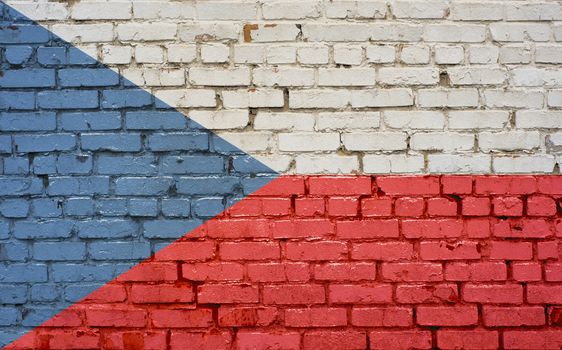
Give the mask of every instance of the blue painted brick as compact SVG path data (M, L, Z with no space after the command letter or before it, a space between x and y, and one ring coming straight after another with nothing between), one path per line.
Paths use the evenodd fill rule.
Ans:
M86 177L53 177L49 179L49 186L47 190L49 195L84 195L109 194L109 177L103 176L88 176Z
M42 323L51 318L55 314L61 311L62 307L56 308L58 307L42 307L38 308L27 308L23 318L22 322L21 322L23 326L32 327Z
M158 215L158 204L157 200L153 199L130 199L129 202L129 215L137 217L154 217Z
M92 291L97 289L104 284L80 284L78 285L71 285L67 286L64 290L64 297L65 301L74 302L82 299L92 292Z
M126 215L128 211L127 208L127 203L126 199L112 198L114 199L100 199L96 204L96 212L103 216L122 216Z
M76 136L71 134L50 134L46 135L14 135L14 144L16 148L16 152L40 152L63 151L74 149L76 145Z
M21 315L18 309L14 307L0 307L0 326L7 326L16 325Z
M148 258L151 254L150 244L141 242L97 242L89 244L89 255L91 259L98 260L120 260L143 259Z
M121 115L117 112L87 112L85 113L63 113L60 118L61 126L63 130L80 131L116 130L121 128Z
M68 64L67 51L65 47L39 47L37 50L37 59L40 64L45 65L64 65Z
M73 225L72 221L56 220L44 221L39 222L31 221L16 221L14 224L14 236L19 239L43 239L66 238L70 237L72 231Z
M35 108L35 92L27 92L19 91L15 92L5 91L0 91L0 109L5 110L14 110L12 109L21 110L31 110Z
M204 133L157 133L149 136L148 141L150 149L154 151L191 150L207 150L209 146L208 134Z
M12 141L11 136L7 135L0 135L0 153L11 153L12 151L12 147L11 143Z
M49 32L39 25L5 23L0 25L0 44L21 44L42 43L47 43L50 39Z
M55 301L60 297L60 293L56 285L52 284L36 284L31 287L31 291L30 295L32 301L41 302L48 302Z
M75 223L78 230L78 236L81 238L122 238L135 236L138 230L136 223L126 220L105 220L102 219L98 220L94 220L79 222Z
M196 195L206 195L229 194L234 193L240 185L240 179L236 177L229 177L225 176L223 177L182 177L177 180L177 192L181 194Z
M202 224L202 220L160 220L148 221L143 222L143 236L146 238L178 239L187 233L193 230Z
M76 154L72 154L70 155L60 155L57 160L57 169L58 173L62 175L73 174L87 174L91 172L93 167L93 159L90 155Z
M64 211L66 215L73 216L90 216L94 215L94 201L89 198L68 198L65 204Z
M52 265L52 276L54 282L103 282L105 283L115 277L115 267L111 264L100 264L92 265L78 264L56 263Z
M182 113L178 112L154 111L139 111L137 112L127 112L126 114L125 121L127 129L134 130L172 130L176 129L181 130L186 128L187 124L187 118Z
M58 72L59 82L62 87L100 87L113 86L119 84L119 75L110 69L106 68L70 68L68 69L60 69Z
M10 234L9 226L9 222L2 220L0 220L0 239L5 239L9 238L9 232Z
M130 107L144 107L152 105L152 98L151 94L141 89L128 89L126 90L107 90L103 91L101 100L102 108L108 109L112 109Z
M33 213L35 217L50 218L60 217L62 214L62 207L63 203L62 199L52 198L42 198L40 199L34 199L32 202Z
M19 331L9 330L5 330L7 331L2 330L1 332L0 330L0 348L11 343L18 338L22 337L26 334L28 330Z
M29 159L26 157L10 157L4 159L4 174L9 175L25 175L29 173Z
M78 242L43 242L41 243L34 243L33 248L33 259L40 261L57 261L80 260L84 260L86 256L86 244Z
M0 265L0 282L11 283L22 283L43 282L47 281L47 266L43 264L11 264L9 265Z
M135 196L154 195L165 195L169 190L173 183L173 178L167 177L143 178L135 177L118 178L115 183L115 190L117 195L131 195Z
M170 217L188 217L190 214L190 200L186 199L163 199L161 205L162 215Z
M5 131L47 131L56 129L56 114L52 112L37 112L33 113L29 112L27 113L4 113L0 114L0 130Z
M225 172L225 163L224 158L217 156L168 156L163 158L162 165L163 172L167 174L221 174Z
M7 177L0 177L0 196L12 196L31 195L40 194L43 190L43 182L38 178Z
M232 163L234 172L238 173L253 174L273 174L276 172L271 169L251 156L234 156Z
M140 134L111 134L83 134L81 137L83 150L98 151L103 150L115 152L133 152L140 151L141 147L141 138Z
M244 152L242 151L237 147L222 138L217 136L218 135L213 135L212 138L213 146L213 150L220 153L223 153L231 155L236 154L244 154Z
M100 174L116 175L120 174L131 175L153 175L157 173L158 169L158 162L156 157L150 156L110 156L100 155L97 160L97 172Z
M198 217L212 217L217 215L224 211L225 207L223 202L223 198L219 197L213 198L203 198L195 200L193 204L193 214Z
M38 175L51 174L56 174L56 156L50 155L48 156L38 156L34 158L33 163L33 173Z
M4 217L11 218L24 218L28 216L29 210L29 202L24 199L5 199L0 204L0 212Z
M27 300L27 287L19 285L18 286L14 285L0 285L0 304L24 304Z
M38 93L37 98L37 103L40 108L51 109L89 109L98 107L98 91L80 90L61 90L59 91L43 91Z
M242 179L243 194L248 195L254 192L264 186L268 183L272 181L275 177L267 176L262 177L248 178Z
M19 261L21 262L26 261L29 256L29 250L27 244L22 242L9 242L7 243L0 244L0 257L3 257L0 260L11 261Z
M20 45L22 46L17 46L7 47L5 53L5 58L8 63L16 65L20 65L28 61L31 57L33 50L31 46L26 46Z
M68 49L68 59L70 64L77 65L89 65L96 64L97 60L78 48L71 47L69 48Z
M0 75L0 87L5 88L12 88L41 87L45 88L48 87L54 87L56 83L55 78L55 71L51 69L17 69L15 70L4 70L2 75Z

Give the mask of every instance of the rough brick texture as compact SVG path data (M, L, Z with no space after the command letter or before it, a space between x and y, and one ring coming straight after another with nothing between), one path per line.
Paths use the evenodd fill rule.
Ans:
M556 176L466 176L414 177L388 176L326 177L281 177L122 275L22 338L8 349L26 348L57 349L70 345L83 349L182 349L186 348L221 349L384 349L393 348L492 349L502 346L507 349L559 349L562 344L561 317L562 311L562 214L558 209L538 215L530 204L540 198L540 203L560 203L562 196L562 179ZM466 214L463 208L467 202L484 201L492 203L490 210ZM505 208L506 198L525 209L507 215L495 214L497 207ZM428 209L437 202L454 209L435 213ZM385 211L373 211L372 202L385 202ZM288 203L272 213L270 202ZM11 314L7 308L1 320L10 320ZM338 199L335 213L331 207L334 197Z

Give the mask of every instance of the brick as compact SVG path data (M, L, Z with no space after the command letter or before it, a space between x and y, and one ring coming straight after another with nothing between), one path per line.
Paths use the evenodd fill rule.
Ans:
M398 282L440 281L443 280L442 268L441 264L425 263L386 263L382 264L382 275L383 279Z
M308 264L302 263L265 263L247 264L248 276L251 281L262 282L302 281L309 281L311 274Z
M402 331L372 331L368 334L371 341L371 345L372 349L386 349L390 348L403 349L417 348L422 349L432 349L432 337L430 331L406 330Z
M238 335L238 345L240 349L248 350L252 349L273 347L286 348L298 348L300 345L300 334L296 332L270 333L251 331L241 331Z
M452 307L434 306L420 306L416 308L417 320L418 324L426 326L468 326L477 324L478 320L478 311L476 306L456 306Z
M485 306L483 309L483 318L487 327L495 327L508 326L512 327L529 326L540 326L545 324L545 311L543 307L536 306L526 307L505 307Z
M542 268L540 264L534 263L513 263L512 267L512 271L513 279L517 281L527 282L536 281L540 281L542 277Z
M213 323L211 310L207 309L187 310L183 310L179 309L171 310L159 309L161 310L154 310L150 311L150 318L155 328L166 328L170 327L179 328L189 328L208 327Z
M460 220L452 219L446 219L430 220L420 219L418 220L412 219L402 220L402 232L406 238L436 238L459 237L462 235L463 228L463 224Z
M528 198L527 199L527 214L531 216L551 216L556 214L556 203L552 198L543 196L533 196Z
M414 304L429 303L454 303L459 301L459 294L457 286L454 284L421 285L406 284L404 285L398 285L396 289L396 299L398 303Z
M391 285L385 284L338 285L333 284L329 286L329 299L331 303L340 304L371 304L390 303L392 298L392 289Z
M257 287L248 285L214 285L206 284L198 287L197 294L197 299L199 303L225 304L248 303L258 303L258 291Z
M325 303L326 298L324 288L320 285L315 285L311 284L305 285L287 285L275 286L265 286L262 293L263 301L264 304L270 304L283 305L287 304L292 305L296 305L321 304Z
M114 308L102 308L98 309L94 309L86 310L86 317L88 326L101 327L145 327L147 320L147 315L146 311L139 309L129 308L121 310Z
M156 285L133 285L131 289L130 300L134 303L186 303L195 300L191 286Z
M339 221L336 226L337 236L341 238L352 239L357 239L378 237L387 238L398 237L399 234L398 229L398 220L363 220L361 221Z
M355 349L364 348L366 345L366 337L363 332L355 331L311 331L305 333L303 339L303 349L316 349L320 348L325 349Z
M490 259L511 260L531 260L533 254L532 249L532 244L528 242L503 242L497 241L491 243Z
M246 242L240 242L236 243L223 243L219 244L219 249L222 260L274 260L280 258L280 251L279 247L276 243Z
M500 216L523 216L523 203L520 198L510 197L501 197L499 198L494 198L492 201L493 211L495 215Z
M285 310L285 325L289 327L332 327L345 326L347 323L347 314L345 308L312 308L308 309L289 309Z
M326 264L314 266L314 276L316 280L339 281L350 281L369 280L374 281L376 277L376 264L372 263L328 263Z
M287 243L286 248L286 255L287 259L297 261L335 260L343 260L347 255L348 250L345 244L341 242L333 242L325 241L323 242L311 242Z
M278 238L293 238L304 237L308 238L315 237L324 237L333 233L334 231L334 224L325 219L295 219L293 220L281 220L274 222L271 226L273 237Z
M523 289L521 285L508 285L508 284L500 286L496 285L478 285L468 284L463 287L462 291L463 299L468 302L489 303L502 303L521 304L523 301Z
M221 262L215 263L191 263L182 265L182 274L185 279L196 281L205 281L209 280L214 281L238 281L242 280L244 272L243 265L237 263Z
M387 242L383 243L357 243L352 245L351 254L353 260L377 260L390 261L411 259L413 256L413 244L406 242Z
M421 242L420 247L420 255L423 260L469 260L480 259L481 253L479 252L478 243L465 241L453 243L439 242Z
M437 333L437 343L440 348L447 349L463 348L464 349L496 349L499 345L499 336L498 332L494 331L477 330L469 331L445 330L439 330Z

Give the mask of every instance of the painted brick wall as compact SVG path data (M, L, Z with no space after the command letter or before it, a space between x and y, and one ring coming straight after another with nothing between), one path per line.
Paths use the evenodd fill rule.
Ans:
M281 177L121 276L21 339L12 349L43 346L49 349L72 348L139 349L370 349L496 349L559 349L562 345L562 244L562 215L558 209L562 195L562 182L559 177L529 176L476 177L466 176L419 177Z
M273 169L283 172L312 173L348 173L355 171L370 173L491 173L551 173L556 170L561 143L562 74L559 67L562 55L562 14L560 1L371 0L297 1L268 0L188 1L86 1L69 3L32 3L28 1L8 1L11 5L35 19L66 40L77 43L89 53L172 106L181 108L200 124L221 133L223 137L246 151L259 156Z

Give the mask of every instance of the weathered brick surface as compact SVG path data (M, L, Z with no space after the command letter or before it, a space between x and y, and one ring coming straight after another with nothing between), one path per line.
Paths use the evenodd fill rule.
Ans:
M186 344L197 344L197 348L251 349L260 348L316 349L461 348L484 349L506 348L558 349L562 343L562 334L559 329L562 288L562 234L559 227L562 216L559 210L538 213L528 204L534 201L560 203L562 192L555 189L562 180L557 176L456 177L447 175L404 179L392 176L326 177L281 177L98 290L20 340L10 348L19 349L30 343L42 349L56 349L67 344L79 344L80 348L126 349L136 343L138 348L153 349L185 348ZM415 203L416 210L406 211L389 226L383 218L375 220L363 215L373 209L359 204L363 201L371 202L384 200L389 204L385 217L392 217L407 203ZM491 203L491 210L476 215L460 210L467 200ZM430 213L427 203L445 199L457 210L443 214ZM343 212L327 212L333 198L344 198L355 207ZM509 215L497 214L496 206L504 209L507 192L512 203L522 203L523 209ZM10 305L21 301L17 284L5 289L3 302ZM267 212L263 203L290 199L290 205L281 212ZM11 306L3 310L1 321L8 324L17 320L19 308ZM463 194L449 195L451 183L463 184L457 188ZM513 228L514 236L505 234L505 225ZM533 230L524 229L532 221Z

